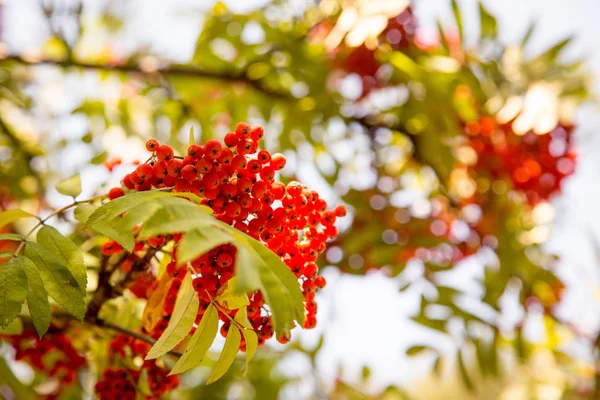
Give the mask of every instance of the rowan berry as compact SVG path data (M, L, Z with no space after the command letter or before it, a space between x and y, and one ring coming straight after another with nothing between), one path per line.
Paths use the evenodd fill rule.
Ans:
M113 200L120 197L124 195L124 192L122 188L120 187L111 188L108 194L109 200Z
M146 149L151 152L152 152L156 151L159 147L160 145L158 141L154 139L151 139L146 142Z
M156 156L159 161L166 161L168 162L172 160L174 156L174 152L172 148L170 146L163 144L164 145L160 145L156 151Z
M245 138L249 136L251 131L251 128L249 124L245 122L241 122L237 124L235 131L236 135L240 138Z

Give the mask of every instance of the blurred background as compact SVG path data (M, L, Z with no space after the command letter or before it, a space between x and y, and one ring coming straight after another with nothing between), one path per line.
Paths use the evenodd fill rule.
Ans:
M330 204L346 204L351 212L339 223L340 235L319 263L329 285L319 295L319 323L316 329L294 333L291 344L261 347L246 379L234 367L223 381L202 387L204 370L193 370L170 398L295 399L316 398L455 399L600 399L599 241L600 151L596 74L599 70L600 4L594 0L484 0L422 0L411 3L399 0L159 1L123 0L0 0L0 208L22 207L41 214L68 203L53 187L56 182L80 171L85 195L104 193L132 169L132 162L145 158L144 142L151 137L184 150L191 126L199 139L221 138L241 120L265 125L267 149L284 153L289 161L280 178L300 181L320 191ZM0 385L29 398L54 392L43 373L14 360L14 352L6 343L0 347ZM93 363L61 398L92 398L96 372ZM72 218L67 215L55 227L74 235ZM20 231L27 228L16 224L9 229Z

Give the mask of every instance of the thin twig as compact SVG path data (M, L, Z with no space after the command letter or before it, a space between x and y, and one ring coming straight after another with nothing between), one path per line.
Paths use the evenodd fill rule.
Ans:
M107 321L100 320L96 320L94 325L100 327L104 327L129 336L154 346L155 342L157 341L152 338L142 334L125 328ZM176 357L181 357L182 353L178 351L172 350L167 353Z
M0 60L0 62L7 61L13 61L25 65L54 65L63 68L80 68L88 70L96 70L129 73L135 73L147 76L160 76L158 75L204 78L230 82L244 83L272 97L283 99L294 99L289 93L270 88L260 83L260 81L252 79L243 71L240 73L226 73L219 71L211 71L193 67L187 67L175 65L153 69L145 69L138 65L132 64L103 64L67 59L60 60L56 59L31 59L25 58L20 55L9 55Z

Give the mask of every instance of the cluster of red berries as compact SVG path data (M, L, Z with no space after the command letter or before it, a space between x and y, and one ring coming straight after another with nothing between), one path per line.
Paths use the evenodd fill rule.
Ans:
M185 157L177 157L171 147L150 139L145 146L153 155L148 162L140 165L123 179L123 187L110 189L109 198L114 199L123 195L126 190L146 191L155 188L172 188L177 192L190 192L203 197L202 203L210 207L218 219L260 241L283 260L301 283L305 299L306 312L305 329L316 326L317 305L315 301L315 290L325 287L325 279L318 275L317 256L326 250L326 241L337 236L336 219L347 214L343 205L328 211L326 202L316 192L297 182L285 184L275 180L275 173L285 167L286 159L280 154L272 154L266 150L259 150L259 143L265 133L261 126L252 126L242 122L237 125L235 131L227 133L224 138L224 145L213 139L206 141L204 145L191 144ZM201 305L196 322L200 321L212 298L216 296L218 290L234 276L236 249L234 245L220 245L193 261L193 284L198 294ZM150 333L157 338L165 330L174 307L177 292L188 269L176 267L177 249L176 245L166 271L173 279L164 304L163 317ZM273 335L270 316L263 306L262 294L251 293L247 316L256 330L261 344ZM124 251L114 242L107 242L101 250L106 256ZM219 314L224 324L221 332L226 334L233 312L226 315L221 308ZM156 237L148 241L148 246L159 247L165 243L166 237ZM177 244L183 235L176 234L171 237ZM136 250L143 249L145 243L136 243ZM283 342L290 340L287 336L278 339Z
M25 361L37 371L45 373L50 377L58 379L61 383L62 388L71 385L75 381L77 371L86 365L86 360L73 346L70 340L65 333L59 332L53 332L54 327L52 325L47 334L40 339L36 332L29 330L25 330L19 335L7 336L1 338L8 341L16 351L15 359ZM55 393L47 398L57 398L60 393Z
M475 168L476 172L489 174L494 179L508 178L515 189L522 191L527 197L529 203L533 205L546 200L552 195L560 191L563 179L574 171L576 155L571 146L571 134L574 126L559 125L547 134L538 135L531 131L521 136L516 134L512 128L512 122L499 125L493 117L483 117L478 121L467 123L465 130L470 139L470 144L479 156Z
M148 400L155 399L160 399L162 395L171 390L175 389L179 384L179 380L177 376L168 376L169 370L158 366L155 360L146 360L139 369L134 369L129 367L113 368L104 369L102 378L96 383L95 388L100 400L134 400L140 398ZM119 334L110 344L111 356L116 356L125 357L131 352L136 355L145 356L150 349L150 345L144 342L135 339L123 334ZM144 392L139 389L143 384L152 393L144 395L139 394ZM140 379L147 379L147 382L141 382ZM141 374L145 371L145 377Z
M357 47L351 48L340 46L332 52L334 66L347 73L355 73L361 77L363 88L363 97L369 93L374 89L379 88L386 84L376 77L381 64L375 56L375 50L367 47L364 44ZM408 7L396 16L388 20L387 25L377 38L380 46L387 46L393 50L405 50L409 48L414 41L416 33L416 19L412 11L411 7ZM330 32L333 27L329 22L325 21L318 28L314 33L313 37L318 40L323 38Z

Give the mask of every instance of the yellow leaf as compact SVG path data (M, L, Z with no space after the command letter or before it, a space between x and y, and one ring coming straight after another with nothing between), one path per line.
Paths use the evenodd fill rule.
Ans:
M249 300L247 295L243 293L242 294L236 293L236 277L233 277L220 288L215 298L221 305L229 310L234 310L249 305Z
M171 286L173 280L172 277L165 273L160 280L158 285L149 298L143 313L142 322L143 327L148 331L152 331L157 322L162 318L162 311L166 296Z

